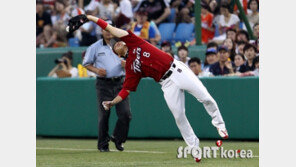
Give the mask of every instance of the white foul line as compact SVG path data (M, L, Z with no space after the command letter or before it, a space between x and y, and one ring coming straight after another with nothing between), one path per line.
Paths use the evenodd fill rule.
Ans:
M98 151L98 149L87 149L71 148L60 148L44 147L36 147L36 149L45 150L56 150L71 151ZM123 152L139 153L145 153L160 154L166 153L167 152L152 151L148 151L132 150L126 150ZM110 151L117 151L119 150L115 150L111 149Z
M98 149L87 149L71 148L61 148L45 147L36 147L36 149L45 150L55 150L70 151L98 151ZM147 151L133 150L132 150L126 150L123 152L138 153L146 153L159 154L163 154L168 152L151 151ZM254 154L253 158L259 158L259 156L255 155ZM117 150L110 149L110 151L111 151L120 152Z

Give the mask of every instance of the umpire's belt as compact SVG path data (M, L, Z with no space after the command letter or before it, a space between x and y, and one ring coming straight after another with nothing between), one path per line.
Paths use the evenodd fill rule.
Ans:
M177 66L173 63L172 64L170 68L163 76L160 80L160 81L164 81L166 79L170 77L173 72L172 70Z
M107 81L118 82L122 80L123 77L124 79L124 76L121 76L117 77L108 78L102 77L98 77L96 78L100 80Z

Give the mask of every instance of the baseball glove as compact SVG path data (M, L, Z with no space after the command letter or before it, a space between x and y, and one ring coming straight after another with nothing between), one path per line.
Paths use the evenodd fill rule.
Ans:
M79 29L80 26L89 21L85 14L81 14L83 15L78 15L70 19L68 23L67 31L70 33L74 32L75 30Z

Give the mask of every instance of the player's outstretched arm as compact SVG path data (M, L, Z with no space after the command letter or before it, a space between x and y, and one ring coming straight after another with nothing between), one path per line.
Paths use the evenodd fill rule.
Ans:
M93 22L98 24L101 28L107 30L105 31L109 31L113 36L120 38L124 36L128 35L128 32L124 30L114 27L110 25L103 20L91 15L87 15L88 20L93 21Z

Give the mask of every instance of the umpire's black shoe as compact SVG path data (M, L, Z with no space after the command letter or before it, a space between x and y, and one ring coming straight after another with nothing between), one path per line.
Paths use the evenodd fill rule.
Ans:
M112 142L114 142L116 149L120 151L123 151L124 149L122 142L120 142L112 135L110 139L111 139Z

